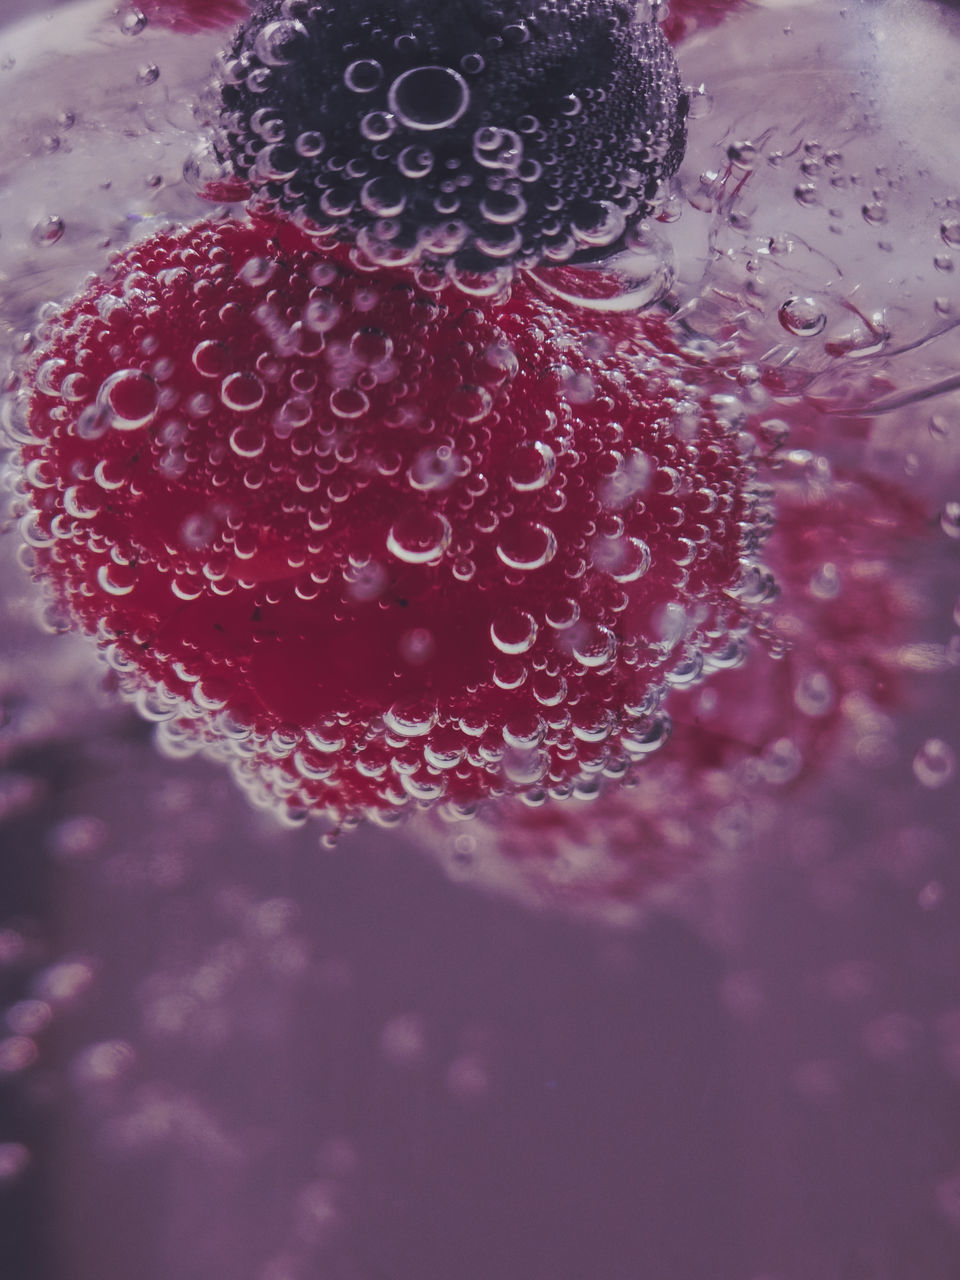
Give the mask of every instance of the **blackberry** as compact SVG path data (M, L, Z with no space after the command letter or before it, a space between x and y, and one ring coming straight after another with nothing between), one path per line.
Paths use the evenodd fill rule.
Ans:
M262 206L311 220L333 239L357 241L370 259L385 266L418 260L457 273L485 272L504 266L588 260L609 253L649 211L659 185L679 167L685 144L687 103L672 50L646 8L627 0L368 0L359 13L340 0L267 0L238 32L220 66L218 150L223 161L254 188Z

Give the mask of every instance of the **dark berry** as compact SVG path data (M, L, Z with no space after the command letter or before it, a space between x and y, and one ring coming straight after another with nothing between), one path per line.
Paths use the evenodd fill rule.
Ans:
M373 0L358 10L341 3L274 0L259 7L222 60L219 148L237 177L250 181L268 207L305 216L338 239L357 239L372 261L396 265L416 258L464 272L485 272L501 266L584 260L610 252L650 210L658 186L675 172L684 153L686 102L672 50L657 24L642 20L629 0L483 0Z

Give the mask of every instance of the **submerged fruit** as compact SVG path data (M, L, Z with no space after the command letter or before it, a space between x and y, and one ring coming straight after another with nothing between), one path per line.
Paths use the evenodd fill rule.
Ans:
M629 925L660 904L708 896L714 870L724 875L762 831L764 841L780 838L781 811L770 799L792 792L801 810L811 782L821 784L827 773L843 795L844 778L895 753L893 712L907 705L909 677L946 668L949 654L929 644L907 643L916 611L915 554L933 539L929 514L897 487L868 476L834 475L824 456L805 449L770 449L770 420L760 413L747 420L745 429L759 433L758 472L770 481L777 521L763 552L782 592L774 608L761 613L746 663L671 699L671 744L621 787L607 787L584 803L548 803L533 809L508 798L465 823L445 821L443 811L423 815L416 825L416 839L455 879L543 907ZM813 444L828 422L809 401L782 407L797 438ZM933 771L917 775L926 786L943 785L951 767L935 742Z
M676 45L698 31L716 26L734 13L751 7L751 0L670 0L665 17L661 22L661 26L668 39Z
M239 22L249 15L249 7L245 0L137 0L136 4L129 6L147 19L148 24L180 32L192 32L226 27Z
M207 747L232 759L239 776L269 803L343 814L392 811L414 801L472 802L487 794L562 795L648 756L667 736L662 694L736 660L749 618L736 593L759 536L750 465L661 321L561 312L523 282L503 305L469 300L449 285L428 293L403 272L358 270L345 252L323 256L290 224L225 222L149 239L123 255L77 299L47 318L19 372L25 538L35 549L37 570L68 615L108 651L123 688L156 720L170 749Z
M618 243L649 210L659 184L675 172L683 155L687 102L670 47L656 23L641 20L633 0L543 0L535 4L458 0L412 5L376 0L357 9L329 1L315 4L263 3L237 35L221 66L220 150L235 174L260 193L261 206L304 216L342 240L357 239L372 260L390 265L416 258L468 272L594 256Z

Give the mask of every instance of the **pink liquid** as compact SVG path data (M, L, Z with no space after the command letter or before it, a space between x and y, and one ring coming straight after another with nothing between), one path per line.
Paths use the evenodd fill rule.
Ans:
M0 826L0 971L4 984L0 1182L15 1276L38 1280L381 1280L581 1280L953 1280L960 1271L960 913L956 867L960 434L955 323L960 310L956 57L960 23L950 8L930 3L757 5L680 46L683 77L703 85L670 219L651 227L651 292L666 291L754 438L778 517L766 556L782 592L770 605L770 640L742 666L674 698L674 736L630 789L561 810L490 810L453 828L426 814L392 833L361 828L324 851L313 827L290 831L252 810L216 765L159 756L144 725L102 687L102 669L81 639L41 634L13 535L4 540ZM64 298L132 233L209 212L182 172L197 133L191 104L222 37L123 30L95 3L4 35L16 63L1 73L0 313L9 348L45 300Z

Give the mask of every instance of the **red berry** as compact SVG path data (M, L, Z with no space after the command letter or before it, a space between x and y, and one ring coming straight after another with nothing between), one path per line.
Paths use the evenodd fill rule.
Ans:
M669 749L648 762L628 787L609 788L590 803L547 803L534 809L508 799L467 824L439 821L436 812L423 816L416 840L456 878L538 906L599 917L609 923L630 923L654 905L684 895L694 878L699 899L714 867L725 868L750 845L760 829L779 814L764 798L847 770L880 742L890 710L904 704L904 676L913 663L930 659L906 644L916 604L908 577L915 562L902 549L929 534L929 521L901 492L870 480L835 477L816 455L797 450L794 459L769 458L777 523L763 551L782 593L770 610L747 663L671 700L673 732ZM807 434L818 416L807 402L786 409L798 435Z
M249 6L245 0L137 0L135 7L145 16L151 26L163 27L180 32L189 32L228 27L241 21L249 15Z
M735 592L756 539L751 468L661 321L561 312L520 280L507 302L469 298L438 280L432 292L404 272L358 270L344 251L324 257L290 224L225 222L156 237L126 252L77 299L46 319L20 371L27 540L36 548L36 567L70 617L107 649L126 692L164 724L160 736L172 749L206 747L232 761L239 777L266 802L338 814L391 811L411 802L587 788L602 770L620 775L666 737L662 692L734 660L749 619Z
M670 0L668 15L660 25L664 33L672 43L676 44L693 35L696 31L716 26L733 13L749 7L751 0Z

